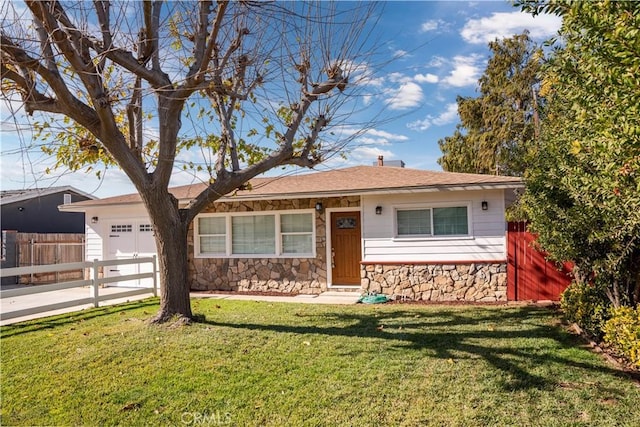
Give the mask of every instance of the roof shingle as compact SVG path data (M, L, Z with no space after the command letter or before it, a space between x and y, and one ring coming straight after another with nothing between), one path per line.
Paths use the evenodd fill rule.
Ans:
M277 177L267 177L255 178L250 181L250 189L237 191L219 200L221 201L258 199L273 199L334 196L351 194L382 193L410 191L434 191L460 189L522 188L522 179L514 177L431 171L396 167L357 166L348 168L318 172ZM102 206L106 205L140 203L141 199L137 193L98 200L74 203L73 206ZM187 202L205 189L205 183L170 188L171 193L182 202Z

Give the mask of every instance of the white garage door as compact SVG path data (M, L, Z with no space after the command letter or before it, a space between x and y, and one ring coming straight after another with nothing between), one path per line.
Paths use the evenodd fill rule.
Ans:
M148 221L142 220L136 221L116 221L108 224L109 230L107 246L108 259L115 259L113 260L151 257L156 254L156 249L154 235L152 227ZM105 277L116 277L154 271L151 263L144 263L142 264L131 264L116 266L106 266ZM154 282L150 278L119 282L112 284L115 286L138 287L152 287Z

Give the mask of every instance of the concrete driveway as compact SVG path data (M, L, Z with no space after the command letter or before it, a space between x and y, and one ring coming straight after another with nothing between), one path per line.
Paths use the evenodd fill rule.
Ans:
M92 296L93 289L89 287L81 287L21 296L4 298L0 299L0 325L6 325L23 321L51 316L66 313L74 312L90 308L93 308L93 304L85 304L9 319L4 319L2 314L20 310L86 298ZM99 302L101 306L112 305L148 298L153 295L150 288L148 294L136 295ZM99 290L99 296L116 294L121 292L139 288L106 287ZM3 286L1 290L16 289L16 286L11 287Z

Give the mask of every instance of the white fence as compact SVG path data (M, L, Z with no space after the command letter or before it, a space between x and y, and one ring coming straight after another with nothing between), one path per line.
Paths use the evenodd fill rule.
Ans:
M70 281L47 285L40 285L17 289L6 290L0 292L0 299L9 298L27 295L31 295L60 290L82 287L90 287L90 293L88 297L7 312L1 313L2 320L9 319L71 307L89 304L99 307L99 303L103 301L148 293L152 293L157 297L157 269L156 256L151 257L120 260L113 260L57 264L25 267L8 268L0 270L0 277L14 276L84 269L90 269L90 279ZM138 264L151 263L153 267L151 272L111 277L99 277L100 267L119 265ZM100 286L104 284L136 280L153 278L153 286L103 295L99 294Z

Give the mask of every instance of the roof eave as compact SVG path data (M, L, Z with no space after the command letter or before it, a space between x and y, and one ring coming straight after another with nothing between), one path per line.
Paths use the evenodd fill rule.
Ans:
M446 184L397 188L393 187L389 188L358 189L352 190L341 190L337 191L333 190L302 193L254 194L237 194L233 196L225 196L213 202L220 202L247 201L258 200L274 200L336 197L366 195L410 194L424 192L463 191L479 191L513 189L525 188L523 182L519 180L515 181L491 183L457 184ZM58 206L60 210L66 212L85 212L89 209L110 206L110 207L140 205L142 201L134 201L118 202L106 205L97 200L97 203L93 204L85 202L79 206L75 204L65 205ZM191 202L192 198L183 198L178 201L181 207L185 206Z
M319 198L363 195L412 194L410 193L453 191L472 191L514 189L524 188L523 182L509 182L508 183L474 184L439 185L396 188L383 188L359 190L326 191L322 191L307 193L286 193L255 195L237 195L230 197L223 197L215 201L220 202L260 200L276 200L296 198ZM191 199L181 199L179 203L188 203Z
M97 198L90 194L86 193L71 186L66 186L62 187L56 187L48 189L44 189L40 192L35 194L31 193L25 193L13 196L6 197L0 201L0 204L4 205L21 202L28 200L34 199L40 197L44 197L52 194L73 192L80 196L85 197L91 200L96 200Z

